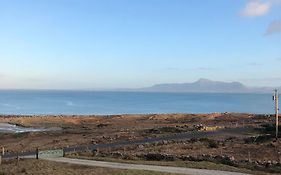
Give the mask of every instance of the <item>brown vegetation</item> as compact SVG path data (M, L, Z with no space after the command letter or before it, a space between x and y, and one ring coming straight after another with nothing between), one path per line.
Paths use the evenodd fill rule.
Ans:
M281 142L275 142L271 136L272 128L271 126L274 122L274 118L262 115L243 114L233 113L216 113L214 114L164 114L142 115L126 115L104 116L6 116L0 117L0 123L4 122L16 124L23 126L42 127L59 127L61 130L31 133L11 134L0 134L1 144L8 152L27 151L33 151L38 147L41 149L49 149L80 145L86 145L104 143L110 143L120 141L148 138L187 132L198 130L198 125L207 126L217 128L247 128L247 130L241 130L240 132L224 133L215 137L177 141L176 140L124 147L115 149L101 150L105 155L109 156L121 153L121 158L129 159L142 158L149 154L169 155L176 159L183 157L196 160L205 156L211 158L216 157L226 157L236 161L241 161L254 163L265 166L274 165L280 166L281 152Z

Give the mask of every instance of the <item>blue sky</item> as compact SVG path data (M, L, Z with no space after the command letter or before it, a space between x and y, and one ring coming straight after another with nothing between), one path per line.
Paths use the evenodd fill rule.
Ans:
M0 0L0 88L9 89L100 89L144 87L159 83L178 83L195 81L200 78L205 78L222 81L239 81L250 86L281 86L281 0L275 0L162 0L5 0Z

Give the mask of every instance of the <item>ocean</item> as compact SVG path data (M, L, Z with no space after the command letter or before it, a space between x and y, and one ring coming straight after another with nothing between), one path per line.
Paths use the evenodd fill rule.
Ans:
M272 94L237 94L215 93L163 93L141 92L106 92L84 91L42 91L20 90L0 90L0 114L32 115L65 114L70 115L74 114L87 115L91 114L100 115L127 114L140 114L163 113L202 113L225 112L241 112L261 114L265 114L274 113L274 103L272 100Z

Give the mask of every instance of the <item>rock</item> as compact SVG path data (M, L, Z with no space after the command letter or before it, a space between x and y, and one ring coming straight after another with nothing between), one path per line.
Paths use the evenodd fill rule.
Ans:
M123 154L120 152L114 152L110 154L112 155L110 156L117 158L123 157Z
M146 154L142 156L147 160L154 160L159 161L164 160L169 161L173 161L177 158L175 156L166 154L154 153L148 153L150 154Z
M231 161L235 161L235 159L232 155L230 158Z

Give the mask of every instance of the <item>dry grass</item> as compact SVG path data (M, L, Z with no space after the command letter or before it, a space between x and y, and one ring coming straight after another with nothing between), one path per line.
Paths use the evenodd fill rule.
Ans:
M194 130L194 125L202 124L206 126L216 126L233 127L250 126L253 128L259 128L264 124L269 124L274 122L273 118L266 118L263 116L257 116L249 114L227 113L217 113L213 114L162 114L140 115L93 116L0 116L0 122L7 122L25 126L40 127L58 127L63 128L59 131L16 134L0 134L1 146L4 146L8 152L28 151L34 151L37 147L42 150L59 148L71 146L118 142L126 140L135 140L152 137L157 137L163 135L167 135ZM276 153L281 152L281 142L274 143L270 140L258 143L245 143L243 138L252 136L257 134L251 130L251 132L245 133L236 133L229 135L224 133L212 139L219 143L214 146L210 146L210 142L200 140L180 141L164 143L160 142L155 144L146 144L138 146L129 146L124 148L110 149L109 152L114 150L129 155L147 153L158 153L176 155L199 156L203 154L212 155L223 155L232 156L237 160L247 160L249 151L253 161L259 160L263 161L274 160L279 162L280 156Z
M277 174L271 173L267 173L263 171L254 171L244 168L240 168L223 164L214 163L205 161L196 162L192 161L156 161L136 160L127 160L114 158L102 157L96 157L78 156L70 156L70 157L90 160L105 161L112 162L127 163L136 164L153 165L164 166L183 167L188 168L203 169L214 170L227 171L245 173L249 174L264 175L279 175Z
M172 175L174 174L155 172L150 171L132 170L125 170L105 168L95 167L84 166L78 165L74 165L62 163L53 162L42 160L27 159L25 160L21 160L20 162L12 161L4 162L0 167L0 175L56 175Z

